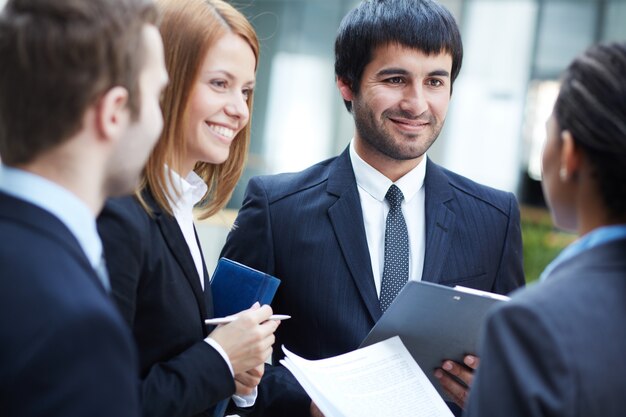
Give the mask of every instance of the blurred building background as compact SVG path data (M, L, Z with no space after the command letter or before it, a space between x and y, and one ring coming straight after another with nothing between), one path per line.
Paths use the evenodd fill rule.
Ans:
M543 268L573 237L554 230L544 203L540 185L540 159L545 133L545 125L558 89L558 76L571 60L591 44L599 41L626 40L626 0L441 0L455 15L462 31L465 54L461 73L456 81L445 128L428 155L436 162L479 182L516 193L522 207L527 279L534 280ZM257 76L251 147L247 168L228 207L234 211L240 207L248 179L254 175L299 170L342 151L352 138L353 122L343 105L334 83L334 37L342 17L357 4L358 0L232 0L233 4L251 20L261 40L262 54ZM204 242L217 248L207 258L218 254L226 232L216 232ZM213 222L210 227L229 225L234 215L231 211Z
M540 156L545 134L544 124L549 114L558 89L558 76L572 58L597 41L626 40L626 0L440 0L456 17L462 32L465 54L460 76L456 81L445 128L428 155L437 163L487 185L515 192L522 205L527 276L532 280L561 247L572 238L554 231L544 207L540 184ZM316 162L337 154L345 148L353 135L353 122L343 105L334 83L334 38L341 18L357 4L358 0L228 0L251 20L261 40L261 58L258 69L252 129L252 143L246 170L226 211L199 225L208 266L212 270L228 230L241 203L248 179L254 175L300 170ZM7 0L0 0L1 8Z
M462 30L465 52L462 70L456 83L445 127L440 137L428 154L436 162L480 182L517 193L522 203L542 205L534 182L540 179L539 158L545 134L544 125L557 91L559 75L572 58L596 41L626 40L626 0L440 0L453 12ZM334 84L333 55L334 37L341 18L359 2L355 0L235 0L230 1L251 19L262 41L262 54L257 76L252 144L247 170L230 204L232 208L239 208L248 177L253 175L299 170L342 151L350 140L353 130L352 118L346 111Z

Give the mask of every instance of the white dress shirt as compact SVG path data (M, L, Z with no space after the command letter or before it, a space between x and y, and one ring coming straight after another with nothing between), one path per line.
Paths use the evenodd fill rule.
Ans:
M178 175L175 171L167 169L171 175L171 179L166 171L166 182L170 195L175 201L168 199L172 211L187 244L199 276L202 289L204 290L204 271L201 251L196 239L194 225L193 208L202 198L206 193L208 188L204 181L193 171L184 179Z
M103 254L103 246L97 230L95 215L87 205L73 193L54 182L29 172L0 164L0 190L12 196L26 201L47 211L59 219L70 231L76 238L91 265L97 270L101 265ZM110 288L108 278L100 276L99 279L107 279L103 284L106 289Z
M356 181L363 213L364 223L371 263L377 293L380 297L381 283L384 265L384 242L386 222L386 218L389 211L389 205L385 198L386 193L393 182L367 163L357 154L352 140L350 144L349 152ZM399 187L404 196L401 208L407 226L409 239L409 279L418 281L422 278L425 250L425 198L424 181L426 169L426 157L420 164L394 183Z
M202 198L206 193L208 188L205 182L193 170L184 179L173 170L170 170L166 165L166 183L171 195L172 199L168 198L168 201L186 242L193 259L200 281L202 287L204 291L210 291L210 288L204 289L204 271L202 259L202 254L196 238L193 220L193 208ZM233 395L233 400L238 407L249 407L255 404L257 393L256 386L254 390L250 395L245 396ZM213 339L209 336L203 340L218 351L227 364L234 378L234 371L227 354L221 346Z

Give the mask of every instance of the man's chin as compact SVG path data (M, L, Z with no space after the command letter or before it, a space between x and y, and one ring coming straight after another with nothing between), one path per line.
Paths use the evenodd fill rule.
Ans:
M430 141L426 144L417 142L419 140L411 140L408 144L405 137L404 140L400 141L397 146L387 148L383 150L383 153L390 158L400 161L414 160L422 157L432 145L435 141Z
M114 197L120 197L130 195L134 193L138 188L140 184L140 174L138 173L132 176L127 175L121 178L113 178L108 181L105 189L107 198Z

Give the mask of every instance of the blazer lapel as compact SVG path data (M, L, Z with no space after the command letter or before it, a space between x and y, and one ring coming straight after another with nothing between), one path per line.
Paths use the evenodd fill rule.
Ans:
M451 238L455 225L455 214L446 206L446 202L454 198L451 186L447 177L441 168L427 159L425 182L425 202L426 244L424 266L421 280L433 282L440 282L442 278L440 274L451 244Z
M202 262L204 277L203 276L204 285L204 289L203 294L207 315L208 318L213 318L214 316L212 296L212 293L210 284L211 278L207 270L206 264L203 256L202 258ZM199 238L196 229L194 225L194 232L197 244L201 249Z
M0 191L0 217L8 218L17 223L27 224L32 228L36 229L40 233L57 242L60 248L62 248L74 257L80 264L91 278L96 286L109 298L109 295L75 236L60 219L42 208L25 201Z
M160 229L165 241L173 256L181 268L187 281L191 287L201 314L202 320L208 318L204 296L197 271L192 257L189 251L187 244L175 218L168 214L161 211L151 197L145 199L152 208L157 223Z
M353 170L349 157L349 152L347 148L334 162L329 172L327 191L331 194L337 196L337 200L327 211L338 242L352 276L370 315L375 322L382 315L375 287L367 241L363 222L361 206Z

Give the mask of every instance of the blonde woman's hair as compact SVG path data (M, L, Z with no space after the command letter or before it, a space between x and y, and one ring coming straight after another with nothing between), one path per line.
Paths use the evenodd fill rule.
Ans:
M232 6L221 0L158 0L157 3L161 16L160 30L164 45L166 66L170 77L170 82L164 92L161 105L164 116L164 126L162 134L145 167L140 187L136 195L146 210L151 212L142 195L144 190L149 189L160 208L168 213L173 214L167 198L174 199L167 187L165 165L174 166L181 166L185 156L185 141L182 137L186 123L186 111L206 53L220 38L229 33L241 36L249 45L253 51L258 67L259 51L259 43L255 31L247 19ZM193 170L208 184L208 191L197 206L199 219L204 219L216 213L227 204L244 168L250 140L250 119L245 127L237 134L231 146L228 159L223 163L218 165L202 162L197 163ZM252 116L253 93L246 99L249 110Z

